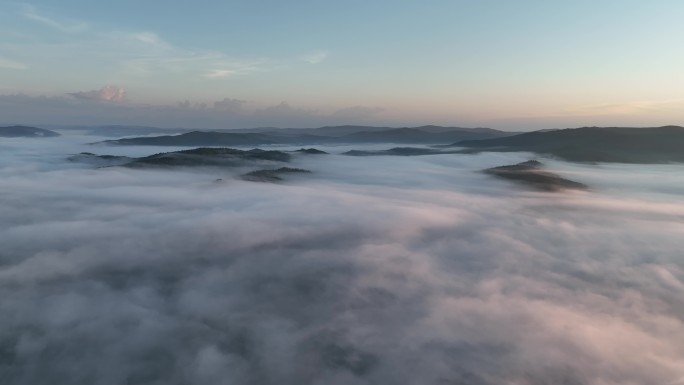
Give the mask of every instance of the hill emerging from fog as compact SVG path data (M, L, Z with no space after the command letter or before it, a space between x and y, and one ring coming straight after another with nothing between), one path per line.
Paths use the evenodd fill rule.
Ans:
M113 166L121 166L135 168L154 168L219 166L228 167L236 167L260 164L286 163L290 161L291 155L281 151L271 151L258 149L246 150L227 148L196 148L194 149L160 153L138 158L107 155L98 155L91 153L81 153L67 158L71 161L87 163L102 167Z
M107 167L120 166L137 169L147 169L199 167L236 167L275 166L290 162L292 155L286 152L260 149L242 150L230 148L208 148L204 147L186 150L160 153L137 158L124 156L101 155L85 152L68 157L68 161L85 163L100 167ZM311 173L311 171L299 168L281 166L277 168L259 169L248 172L240 176L243 180L255 182L269 182L274 183L283 181L286 175ZM292 151L297 155L323 155L328 154L315 148Z
M460 141L452 145L469 148L469 152L492 151L500 152L521 151L529 151L544 155L549 155L570 161L581 162L655 163L684 162L684 127L676 126L664 126L649 128L619 127L585 127L573 129L538 131L500 138Z
M60 136L60 134L56 132L50 130L34 127L16 125L12 126L0 127L0 137L53 137Z
M305 169L297 168L285 167L281 167L277 169L265 169L253 171L242 175L241 178L244 180L258 182L270 182L272 183L282 181L283 179L282 175L287 174L302 174L311 173L311 171Z
M556 192L566 190L585 190L589 187L582 183L570 180L562 177L554 173L544 170L544 165L540 162L535 160L531 160L517 164L495 167L483 170L484 173L508 180L539 190L551 192Z
M482 128L467 128L428 126L412 128L398 128L355 126L337 126L312 129L271 129L267 128L244 130L220 131L194 131L176 135L169 135L149 137L139 137L105 141L104 143L118 145L149 145L172 146L250 146L276 144L291 144L295 145L314 144L371 143L399 143L444 144L456 141L497 138L515 134L514 133Z

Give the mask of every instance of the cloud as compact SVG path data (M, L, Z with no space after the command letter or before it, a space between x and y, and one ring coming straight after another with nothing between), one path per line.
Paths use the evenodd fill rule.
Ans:
M111 85L108 85L99 90L85 91L70 93L68 94L79 99L93 100L111 102L121 102L126 100L126 93L123 88Z
M319 64L328 58L329 54L327 51L316 51L301 56L301 59L306 62L313 65Z
M678 166L592 166L546 161L554 171L599 185L592 192L562 195L529 192L473 171L527 159L529 154L496 154L358 158L335 155L295 158L293 165L315 171L306 179L273 186L231 179L240 170L133 170L117 168L96 169L63 160L68 154L86 151L147 154L159 149L87 146L84 138L64 136L51 141L19 140L2 144L0 175L4 204L0 206L0 286L2 293L0 325L1 377L15 384L45 383L70 384L87 377L92 385L141 382L152 383L419 384L664 384L676 382L684 374L683 264L681 260L681 195L662 188L684 185ZM346 148L325 148L336 154Z
M145 31L132 33L121 33L117 32L106 34L104 45L111 47L110 51L115 52L124 76L144 78L170 75L207 78L214 79L242 76L255 72L263 71L268 60L260 58L252 59L244 59L234 58L217 51L201 51L177 46L165 40L153 32Z
M307 109L294 107L284 101L276 105L270 106L256 110L255 113L256 116L269 117L294 117L311 116L316 114L318 112L314 109Z
M380 113L385 109L382 108L374 107L356 106L344 108L334 112L333 116L343 119L352 121L369 119Z
M86 23L50 18L40 13L34 6L26 5L19 11L24 18L34 23L20 23L18 27L21 37L15 42L7 42L5 49L33 63L51 62L50 71L79 68L83 70L83 79L94 81L99 77L117 78L117 82L134 82L139 85L147 81L153 82L171 75L178 77L184 76L190 79L214 78L242 76L255 72L269 70L270 59L257 56L234 57L219 51L179 45L154 31L144 29L134 30L123 28L112 28L94 25L91 29ZM71 34L68 40L46 40L46 36L35 31L36 22ZM45 70L38 65L30 70L39 71ZM74 62L73 57L79 57L78 62ZM89 52L84 57L83 52Z
M24 70L28 68L28 66L22 63L12 60L1 58L0 59L0 68L15 70Z
M614 115L651 114L656 113L668 112L681 110L684 106L684 99L670 99L666 100L658 100L636 101L621 103L608 103L588 105L557 112L558 115L567 116L579 115L581 116Z
M212 79L219 78L224 78L232 76L236 73L235 71L226 69L214 69L216 70L212 70L204 75L204 77Z
M164 105L149 105L126 100L124 91L113 86L101 90L78 92L67 97L59 96L32 96L20 94L8 95L0 95L0 114L4 122L13 123L38 124L93 125L111 124L126 125L143 125L163 127L210 128L285 127L315 127L345 124L352 122L359 124L375 124L375 115L370 113L374 108L366 109L361 106L353 107L349 110L331 111L297 107L285 102L274 105L261 106L253 102L233 98L229 98L209 103L193 102L186 100L179 103ZM101 101L117 101L104 103Z
M247 102L243 100L228 98L224 98L223 100L214 102L213 105L214 109L222 111L231 111L235 112L240 111Z
M58 30L62 32L71 33L83 32L89 29L88 24L84 22L68 20L59 20L40 14L35 6L28 4L23 4L21 14L28 19L50 27Z
M153 45L160 45L168 47L168 43L164 42L158 35L152 32L145 31L143 32L139 32L130 34L129 36L134 39L143 43Z

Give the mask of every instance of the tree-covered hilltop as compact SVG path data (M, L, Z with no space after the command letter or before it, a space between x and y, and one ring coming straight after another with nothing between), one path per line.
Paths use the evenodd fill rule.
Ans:
M649 128L619 127L585 127L573 129L538 131L521 134L503 138L461 141L452 145L459 147L467 147L466 152L494 151L499 152L526 151L552 156L569 161L582 162L652 163L684 162L684 127L676 126L665 126Z
M525 185L538 190L554 192L568 189L575 190L585 190L589 187L587 185L564 178L554 173L543 170L544 165L540 162L535 160L528 161L512 165L508 165L491 168L483 170L484 173Z
M283 180L282 174L312 173L311 171L304 169L298 168L282 167L277 169L265 169L253 171L242 175L241 178L245 180L251 181L262 182L278 182Z
M108 155L98 155L91 153L81 153L67 158L70 160L90 163L102 166L122 166L134 168L161 167L186 167L209 166L224 166L229 167L248 166L256 163L261 164L285 163L291 160L292 155L281 151L256 149L244 150L229 148L208 148L203 147L193 149L169 152L165 152L137 158Z
M12 126L0 127L0 137L56 137L61 135L57 132L45 129L34 127L16 125Z

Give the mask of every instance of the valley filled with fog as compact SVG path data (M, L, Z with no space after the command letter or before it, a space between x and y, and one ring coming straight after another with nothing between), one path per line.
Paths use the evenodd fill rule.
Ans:
M525 152L492 152L414 156L345 156L347 150L387 150L392 144L315 146L329 155L294 154L289 165L312 173L288 176L278 184L243 181L239 176L260 167L136 168L96 166L67 159L80 152L139 157L188 147L88 145L105 137L66 135L55 138L10 138L0 142L0 383L112 385L117 384L569 384L684 384L684 164L583 164L540 158ZM550 171L588 186L586 191L541 192L482 173L483 169L531 160L540 159ZM263 149L295 150L300 147L272 146Z

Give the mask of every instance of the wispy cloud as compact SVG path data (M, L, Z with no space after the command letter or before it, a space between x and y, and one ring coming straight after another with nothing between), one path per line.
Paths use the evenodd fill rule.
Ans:
M167 46L169 45L165 42L155 33L147 31L142 31L144 32L130 33L129 37L138 41L144 43L152 45L158 45Z
M27 26L22 43L7 46L17 52L22 52L35 62L42 62L48 58L55 65L71 65L74 57L80 57L77 63L84 68L92 68L92 75L113 77L116 82L141 81L145 78L153 78L172 74L176 76L215 79L234 77L262 70L267 60L260 58L247 59L229 56L219 51L180 46L169 41L154 31L97 28L91 23L50 14L38 7L31 4L21 4L17 14L32 23L26 22ZM68 42L46 42L39 33L35 32L36 24L46 26L62 32L72 34ZM0 58L0 68L15 69L27 69L26 65L12 60ZM83 51L89 53L86 58L82 56ZM89 34L79 33L88 30ZM98 81L94 78L89 80Z
M79 99L94 100L100 101L115 102L121 102L126 100L126 93L123 88L111 85L108 85L99 90L85 91L70 93L68 94Z
M9 88L14 94L0 96L0 117L7 122L23 122L33 124L76 124L97 125L105 121L113 124L130 125L143 125L165 127L237 128L254 127L313 127L348 124L378 124L381 120L374 114L381 109L371 107L355 106L335 111L306 108L284 102L273 105L233 98L226 98L212 102L196 102L188 100L186 95L179 91L172 95L181 103L149 104L136 101L135 96L127 100L125 90L112 86L99 90L75 92L57 96L42 95L38 96L30 96Z
M19 70L23 70L28 68L28 66L20 62L19 62L12 60L1 58L0 59L0 68L5 69Z
M376 107L356 106L345 108L336 111L333 115L334 117L345 119L349 121L353 121L369 119L380 113L385 110L382 108Z
M69 33L83 32L89 28L88 24L82 21L66 20L58 20L57 18L45 16L38 11L36 7L30 4L23 4L21 14L26 18L61 31Z
M653 100L635 101L620 103L605 103L581 106L564 110L557 112L557 115L568 116L578 115L582 116L586 115L590 116L597 115L625 115L641 113L648 113L684 109L684 99L670 99L666 100Z
M121 84L134 84L138 87L150 86L164 80L168 89L181 78L184 83L228 80L257 73L272 71L283 68L283 63L291 63L294 57L298 65L319 64L329 56L328 51L316 51L303 55L297 54L278 59L248 53L235 56L209 47L181 44L156 31L146 29L134 30L123 28L101 26L89 20L81 20L44 9L37 5L23 4L12 14L20 19L19 29L23 36L15 41L3 42L6 52L26 63L50 63L51 68L59 70L78 70L82 84L98 84L102 79ZM29 67L10 59L0 60L0 68L23 69ZM68 39L45 39L45 29L50 29L69 34ZM29 68L34 71L49 71L46 66L35 66ZM168 82L172 77L175 82Z
M262 70L267 60L263 59L255 59L247 60L231 57L221 52L216 51L198 50L181 47L167 41L157 34L149 31L140 31L136 32L112 32L107 34L102 38L103 42L119 59L119 64L124 76L149 77L172 73L211 79L217 79L238 76ZM103 52L103 55L113 55L108 52Z
M236 72L232 70L226 69L214 69L205 74L204 77L213 79L218 78L224 78L232 76L236 74Z
M326 51L315 51L301 56L301 59L306 62L313 65L321 63L329 57L329 53Z

